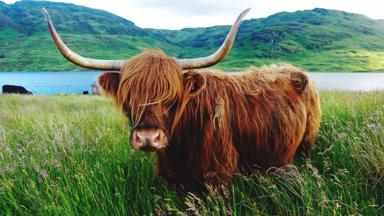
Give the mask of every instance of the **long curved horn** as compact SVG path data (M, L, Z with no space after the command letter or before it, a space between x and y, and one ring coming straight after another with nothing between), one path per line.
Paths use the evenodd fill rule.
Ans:
M231 49L241 22L245 16L250 10L252 8L247 8L249 9L244 10L238 17L228 34L225 40L221 46L216 52L209 56L205 57L198 58L192 59L178 59L178 61L182 66L183 69L187 69L202 68L209 67L218 63L227 56Z
M63 42L59 35L58 35L49 15L47 10L44 7L43 12L44 13L49 29L50 33L57 47L64 57L73 63L82 67L92 69L101 70L105 70L120 71L126 61L124 60L106 60L94 59L86 58L81 56L69 49L67 45Z

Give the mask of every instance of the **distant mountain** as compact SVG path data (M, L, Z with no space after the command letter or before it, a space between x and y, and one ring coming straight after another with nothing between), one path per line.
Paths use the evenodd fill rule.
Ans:
M217 26L205 28L187 28L177 31L140 28L132 22L108 12L71 4L42 1L24 0L11 5L0 1L0 71L80 70L80 68L69 63L61 56L55 47L48 33L46 25L41 9L47 7L58 31L73 50L83 55L91 57L124 59L139 53L141 48L159 48L164 50L167 54L181 58L190 57L196 57L209 54L221 44L231 26ZM252 19L244 21L240 28L233 50L226 60L220 63L217 67L229 70L235 70L254 65L256 66L284 61L303 67L308 70L325 71L371 71L384 70L384 21L374 20L362 15L339 11L316 8L312 10L298 11L293 13L283 12L261 19Z
M41 32L46 32L47 29L42 12L43 7L49 8L50 13L57 27L58 31L65 33L88 34L119 34L136 35L140 36L145 35L146 32L136 26L132 22L107 12L100 10L92 9L72 4L25 0L11 5L0 4L0 30L9 27L27 36Z

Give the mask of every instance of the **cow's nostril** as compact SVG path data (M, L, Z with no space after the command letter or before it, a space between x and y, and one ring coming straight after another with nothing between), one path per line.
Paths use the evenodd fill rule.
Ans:
M160 133L159 133L154 140L154 142L160 142L161 138Z
M139 135L138 134L137 132L135 138L136 142L140 143L142 141Z

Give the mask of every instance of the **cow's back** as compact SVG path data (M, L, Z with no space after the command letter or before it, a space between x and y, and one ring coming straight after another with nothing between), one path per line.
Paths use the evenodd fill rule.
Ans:
M239 155L239 164L243 167L255 166L264 170L269 168L282 166L286 164L291 163L298 149L302 145L306 145L306 150L311 148L319 126L320 116L320 111L318 95L313 83L309 79L302 70L296 68L288 65L282 65L262 68L253 68L241 75L236 75L236 78L241 82L243 98L239 101L236 98L231 105L232 121L232 139ZM302 139L306 139L305 144Z

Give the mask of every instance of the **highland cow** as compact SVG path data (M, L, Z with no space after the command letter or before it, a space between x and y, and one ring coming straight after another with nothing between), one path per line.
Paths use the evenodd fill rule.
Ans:
M320 121L319 97L313 83L302 70L289 65L280 65L258 68L253 68L238 74L227 74L219 71L194 69L208 67L217 63L227 55L231 48L241 21L248 10L241 14L231 29L222 46L211 56L195 59L179 59L168 57L161 51L146 51L128 60L99 60L82 57L72 51L65 45L56 32L46 11L45 12L51 34L58 48L67 59L83 67L104 70L119 70L120 73L108 72L99 77L99 84L106 94L114 98L116 104L128 118L131 124L131 145L136 149L148 152L157 152L157 172L171 185L181 185L190 189L194 189L207 183L213 185L230 182L235 172L254 169L265 170L271 167L280 167L291 163L300 149L307 153L312 149Z

